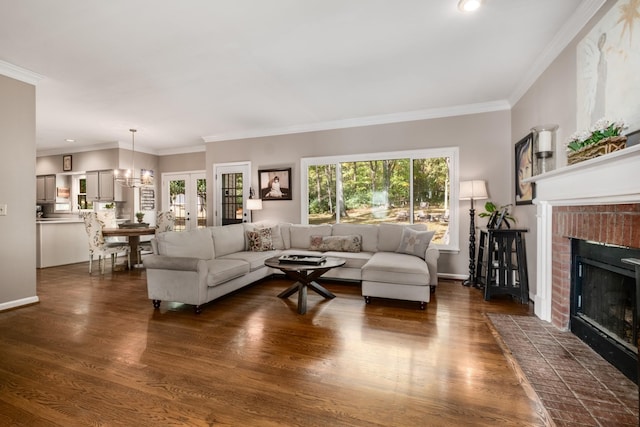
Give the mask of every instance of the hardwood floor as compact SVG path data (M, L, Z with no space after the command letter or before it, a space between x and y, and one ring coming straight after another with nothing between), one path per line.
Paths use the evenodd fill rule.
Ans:
M184 425L205 426L445 426L544 425L534 401L528 398L490 331L483 313L531 314L531 308L505 298L484 302L480 291L461 286L460 282L443 280L426 311L419 311L417 303L375 299L365 306L358 284L323 282L338 297L329 301L310 292L307 315L296 314L296 296L284 301L275 296L291 283L283 279L269 279L209 304L200 315L194 315L192 307L163 302L160 310L154 310L146 295L145 270L87 275L87 263L38 270L39 304L0 313L0 425L49 426L101 425L106 426Z

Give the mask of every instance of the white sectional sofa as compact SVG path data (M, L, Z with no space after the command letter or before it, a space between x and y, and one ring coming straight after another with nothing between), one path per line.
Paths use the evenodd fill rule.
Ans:
M266 259L284 254L321 254L345 258L345 266L328 271L322 278L357 281L362 283L362 294L368 304L373 297L418 301L422 310L430 299L430 294L437 285L437 263L439 251L431 242L432 232L427 232L424 224L406 225L390 224L368 225L345 224L325 225L305 225L264 222L212 227L185 232L160 232L152 241L154 254L146 256L143 261L147 271L148 295L157 309L162 301L171 301L194 305L196 314L201 311L202 305L261 279L281 272L263 265Z

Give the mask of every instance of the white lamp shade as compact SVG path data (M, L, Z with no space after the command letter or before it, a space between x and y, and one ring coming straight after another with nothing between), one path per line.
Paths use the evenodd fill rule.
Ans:
M459 200L472 200L487 199L488 197L485 180L473 180L471 181L464 181L460 182L460 187Z
M247 199L247 201L246 206L248 210L262 210L262 200L260 199Z

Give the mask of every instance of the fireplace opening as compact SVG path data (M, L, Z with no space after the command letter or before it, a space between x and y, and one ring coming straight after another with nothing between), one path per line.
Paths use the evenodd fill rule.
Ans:
M640 250L576 239L572 239L571 309L570 330L630 379L638 383L637 342L639 325L636 305L635 270L630 266L621 262L621 258L640 258Z

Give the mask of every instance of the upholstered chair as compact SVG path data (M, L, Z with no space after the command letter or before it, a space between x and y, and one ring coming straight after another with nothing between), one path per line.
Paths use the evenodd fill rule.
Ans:
M103 258L110 256L112 261L112 271L115 266L117 253L125 253L127 256L129 269L131 267L130 246L126 243L106 245L102 231L104 224L99 220L96 212L86 212L83 216L86 231L88 236L89 250L89 272L91 275L92 269L92 264L94 255L98 256L99 265L101 274L104 274L104 262Z
M175 213L171 211L164 212L158 212L157 217L157 228L156 232L162 232L173 231L175 226L175 219L176 221Z
M118 228L115 212L114 210L105 210L96 212L97 217L99 221L103 224L103 228ZM120 246L127 243L128 239L125 237L106 237L104 238L106 246Z
M173 231L175 226L175 213L171 211L162 211L157 213L156 226L156 233L171 231ZM150 241L141 241L138 246L139 250L138 255L138 264L140 261L142 251L149 252L153 252L152 247Z

